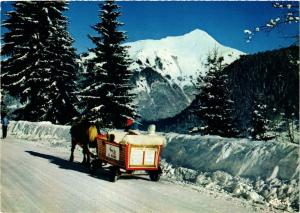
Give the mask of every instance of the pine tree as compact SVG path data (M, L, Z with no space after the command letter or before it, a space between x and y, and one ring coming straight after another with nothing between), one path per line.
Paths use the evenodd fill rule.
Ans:
M230 91L228 83L228 75L222 71L226 65L223 57L219 56L217 49L214 49L213 52L208 55L207 62L206 66L208 69L207 75L202 79L204 81L198 82L198 88L200 92L196 97L198 100L199 105L197 107L196 112L200 117L204 125L199 130L204 134L210 134L223 136L228 137L236 136L238 133L237 129L235 126L235 120L233 116L233 106L234 102L230 98ZM200 81L201 78L197 79Z
M4 34L3 40L4 44L1 53L4 56L8 57L1 61L2 73L1 77L2 79L1 84L2 88L6 89L13 95L20 95L23 102L27 101L27 96L29 89L27 84L25 85L26 81L34 83L34 81L30 78L33 78L30 71L34 65L37 58L37 54L33 51L37 51L38 38L36 33L37 25L37 21L33 19L30 15L30 9L34 3L31 2L20 2L12 4L16 11L9 12L7 13L8 19L4 21L3 26L7 28L8 32Z
M272 130L271 127L271 120L268 119L268 111L271 111L263 98L263 94L260 94L254 99L253 104L253 108L251 124L252 124L251 133L250 131L252 139L261 140L268 140L273 138L273 136L271 136L269 132Z
M66 2L51 2L51 5L53 5L53 13L55 12L53 19L52 18L51 34L48 39L48 50L49 58L51 58L50 65L51 80L49 85L46 87L45 94L49 94L48 103L47 101L48 109L45 115L45 120L49 120L56 123L62 123L64 124L71 121L74 116L77 115L77 111L74 106L74 104L77 100L73 92L75 91L76 83L75 84L77 67L75 50L72 46L73 40L67 31L67 19L61 13L66 10Z
M102 5L99 17L101 21L92 28L98 33L98 36L89 36L96 47L90 50L97 56L90 62L94 66L89 66L88 75L84 83L85 87L80 93L81 102L86 103L86 108L83 113L88 120L96 122L100 122L110 127L123 127L124 121L127 116L133 118L137 116L135 108L133 105L134 94L132 92L133 86L129 83L132 75L131 71L128 69L130 62L126 47L120 45L126 40L126 36L124 32L118 31L118 28L124 24L120 22L117 19L120 14L119 7L112 1L105 1Z
M61 13L67 9L65 2L53 2L48 1L44 2L18 2L13 4L15 11L7 13L8 19L4 21L3 26L9 30L3 36L4 45L1 54L7 57L2 63L2 87L9 91L9 93L15 96L19 96L24 107L17 111L18 119L23 119L33 121L48 120L57 123L67 123L76 113L73 103L75 102L75 97L72 93L74 90L75 73L76 69L75 56L75 52L72 46L72 39L66 30L67 24L67 20Z

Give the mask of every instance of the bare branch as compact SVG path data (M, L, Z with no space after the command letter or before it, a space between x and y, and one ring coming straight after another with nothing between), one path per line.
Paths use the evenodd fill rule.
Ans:
M273 18L272 18L264 24L260 26L256 26L255 28L251 29L245 29L244 31L246 42L250 42L253 38L258 32L266 32L266 33L270 32L274 29L287 24L292 24L299 23L299 7L298 3L293 2L289 2L281 3L277 2L272 4L274 8L278 8L284 10L284 14L280 16ZM298 36L294 36L291 38L296 38L296 41L299 41L299 36L297 35Z

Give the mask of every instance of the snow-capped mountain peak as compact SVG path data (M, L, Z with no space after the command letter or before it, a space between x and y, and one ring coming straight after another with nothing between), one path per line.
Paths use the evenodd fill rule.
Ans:
M198 44L196 45L202 44L202 45L204 44L210 47L216 43L220 44L217 41L206 32L202 30L198 29L196 29L192 31L180 36L169 36L161 40L169 40L174 41L179 40L181 41L183 45L193 46L193 49L196 48L193 44Z
M192 101L196 92L194 84L199 75L205 75L206 69L204 65L206 62L208 54L216 47L221 55L224 57L225 63L229 64L238 58L244 53L235 49L228 47L222 45L206 32L199 29L197 29L180 36L170 36L157 40L149 39L126 43L124 45L129 47L128 50L129 55L133 62L130 67L134 74L132 80L136 87L137 98L136 103L143 119L150 120L155 120L174 116L187 107ZM95 57L93 53L91 53L81 58L81 64L90 58Z
M130 56L134 59L135 63L132 64L131 69L138 70L149 66L153 68L163 76L167 76L181 87L191 85L198 75L205 73L205 69L204 64L208 54L213 48L217 48L222 56L223 55L226 63L230 63L239 57L243 53L239 51L222 45L213 38L207 32L197 29L180 36L171 36L158 40L142 40L128 43L125 45L130 46L129 51Z

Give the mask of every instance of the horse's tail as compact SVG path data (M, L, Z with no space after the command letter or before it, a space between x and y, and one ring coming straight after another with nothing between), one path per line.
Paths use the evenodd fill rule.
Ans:
M97 129L95 125L91 125L93 126L90 126L88 131L89 133L89 140L90 142L94 142L98 134L98 133Z

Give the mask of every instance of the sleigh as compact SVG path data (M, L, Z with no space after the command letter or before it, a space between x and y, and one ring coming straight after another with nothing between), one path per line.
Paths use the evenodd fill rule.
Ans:
M104 165L109 165L109 177L112 182L114 182L122 175L135 175L141 172L135 172L142 170L146 171L152 181L158 181L162 172L160 165L160 156L165 140L163 137L156 135L142 134L138 134L118 131L114 131L107 134L98 135L97 140L96 153L97 151L97 158L92 161L91 166L91 171L93 174L96 170Z

